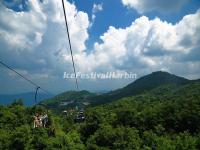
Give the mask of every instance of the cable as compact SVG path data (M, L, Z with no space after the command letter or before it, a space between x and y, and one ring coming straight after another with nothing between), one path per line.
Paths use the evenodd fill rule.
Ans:
M48 94L53 95L51 94L46 90L42 88L38 85L23 75L18 72L14 69L9 66L0 60L0 64L1 64L5 67L14 72L24 79L37 88L40 87L41 90Z
M65 22L66 27L67 31L68 38L70 49L71 57L73 66L74 74L75 74L76 86L77 90L79 90L78 82L76 72L74 60L73 55L71 43L69 32L69 30L67 20L65 9L64 1L62 0L63 12L64 12Z
M38 90L41 88L39 87L36 88L35 97L35 104L37 104L37 96Z

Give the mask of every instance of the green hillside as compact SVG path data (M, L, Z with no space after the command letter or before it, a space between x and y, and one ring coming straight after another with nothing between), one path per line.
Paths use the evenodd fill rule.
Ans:
M77 106L77 107L81 108L86 106L90 103L88 103L88 99L91 97L96 96L96 94L88 92L89 91L69 91L62 93L52 98L47 99L39 103L46 106L49 108L57 112L61 112L61 111L66 109L69 108L73 108Z
M187 80L187 79L170 74L166 72L158 71L159 72L154 72L150 74L145 76L138 79L134 82L130 84L123 88L110 92L106 94L95 97L92 98L91 103L94 105L96 105L110 102L123 97L132 96L143 93L143 92L151 90L162 85L170 84L181 85L187 84L188 83L193 81Z
M186 150L191 149L199 149L200 147L200 82L195 82L190 84L180 86L174 85L169 85L163 86L136 96L123 98L115 102L88 109L87 114L87 122L82 127L81 133L87 138L84 139L90 148L105 148L111 147L114 149L159 149L164 150L173 149L171 150L184 149Z
M0 106L0 149L14 149L18 150L27 149L65 149L94 150L103 149L107 150L112 149L118 149L125 150L129 149L160 150L199 150L200 148L200 81L195 82L182 85L173 84L163 85L135 96L125 97L108 104L101 105L94 107L88 107L85 112L86 120L82 123L76 123L72 120L74 116L57 115L48 110L49 120L47 128L33 128L32 116L37 112L47 111L43 108L38 106L30 108L25 108L20 101L8 106Z
M53 98L45 100L41 103L47 104L47 106L56 111L59 112L68 108L78 106L81 108L84 107L83 102L87 102L91 105L94 106L111 102L121 98L124 97L132 96L140 94L146 91L148 91L163 85L169 85L171 84L179 86L192 82L194 82L184 78L164 72L158 71L159 72L154 72L150 74L140 78L139 79L123 88L103 94L97 94L91 93L87 91L81 91L77 92L75 91L71 91L60 94L57 96ZM65 105L59 105L63 102L68 102L70 101L73 100L73 102L69 104Z

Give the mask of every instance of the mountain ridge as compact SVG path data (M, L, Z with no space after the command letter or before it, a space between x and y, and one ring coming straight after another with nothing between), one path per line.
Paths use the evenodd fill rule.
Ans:
M91 93L87 91L68 91L58 95L52 99L52 98L43 101L41 102L51 107L55 105L55 109L59 108L63 109L62 110L67 108L68 107L73 107L80 104L80 103L87 102L91 104L93 106L109 103L116 100L120 99L124 97L134 96L143 93L143 92L151 90L163 85L171 85L173 84L177 86L180 86L200 80L189 80L182 77L180 77L170 73L161 71L157 71L142 77L122 88L117 90L108 92L103 94ZM61 107L59 106L61 102L68 102L64 100L70 100L70 94L68 93L73 93L72 96L73 94L75 100L74 105L63 106Z

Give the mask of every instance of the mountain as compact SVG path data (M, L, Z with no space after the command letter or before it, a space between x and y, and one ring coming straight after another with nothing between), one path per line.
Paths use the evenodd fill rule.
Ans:
M87 91L81 91L77 92L75 91L71 91L65 92L56 96L56 97L45 100L42 103L47 105L48 107L58 111L77 106L82 107L86 106L82 103L93 105L91 106L96 106L96 105L108 103L119 99L125 97L137 95L164 85L172 85L179 86L186 85L186 84L194 82L193 80L189 80L166 72L158 71L142 77L131 83L125 87L117 90L106 93L91 93Z
M119 99L123 97L132 96L148 91L160 86L168 84L181 85L183 85L192 82L192 81L166 72L158 71L142 77L138 79L134 82L130 84L123 88L113 91L110 92L93 98L91 102L91 103L95 105L100 104L107 103L117 99Z
M52 98L47 99L39 103L42 105L46 105L47 107L52 109L56 111L56 112L60 112L60 111L65 109L74 107L73 108L77 106L77 107L81 108L88 105L89 104L88 99L92 98L90 97L94 97L98 94L87 92L89 91L82 90L84 91L70 91L64 92Z
M121 132L123 132L123 128L115 131L114 130L119 127L123 127L128 128L137 129L138 136L133 136L133 139L143 139L142 145L139 149L144 149L144 147L148 149L167 149L166 146L170 149L190 149L191 145L196 142L198 144L194 145L194 149L199 149L198 143L196 139L191 139L192 143L188 142L191 137L190 135L200 135L200 125L200 82L196 81L186 84L182 84L178 86L173 84L169 85L163 85L154 89L135 96L125 97L116 101L104 105L100 105L96 107L91 107L88 109L86 114L87 118L87 123L82 130L83 135L89 137L87 143L92 142L92 144L96 144L95 147L109 147L118 140L114 137L118 137ZM119 141L123 139L128 140L128 135L124 135L126 136L121 136ZM180 139L184 139L184 141L180 142ZM125 133L131 132L130 130ZM182 145L181 148L178 146ZM114 135L116 131L116 136ZM178 137L174 136L178 135ZM93 138L91 141L91 137ZM136 149L138 148L131 148Z
M200 120L200 82L196 81L191 83L181 85L169 84L162 85L154 89L135 96L127 97L111 102L111 103L94 107L88 107L84 112L85 119L84 122L78 123L72 120L77 116L77 112L60 115L55 114L50 111L48 113L48 121L46 127L41 127L33 128L33 115L37 112L41 113L47 110L40 107L34 107L26 108L18 103L8 106L0 106L0 149L17 149L15 150L27 149L79 149L83 150L88 149L149 149L191 150L199 150ZM73 99L76 97L77 93L72 91L59 95L61 96L66 94ZM90 94L86 91L79 92L79 97Z
M11 102L15 102L13 101L17 99L22 99L25 106L31 106L35 104L35 93L33 92L29 92L25 93L16 94L8 95L10 94L5 95L5 94L0 95L0 104L7 105L13 103ZM37 97L37 101L39 102L44 99L46 99L52 96L50 95L45 94L41 93L38 93Z

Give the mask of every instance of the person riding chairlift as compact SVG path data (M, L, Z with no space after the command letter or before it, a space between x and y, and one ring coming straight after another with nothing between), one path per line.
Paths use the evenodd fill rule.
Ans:
M39 127L43 127L41 126L46 127L48 120L48 116L46 112L43 116L38 114L37 112L36 115L34 117L34 128Z
M48 116L46 112L42 117L42 121L43 127L47 127L46 126L48 122Z
M38 113L36 113L36 115L34 117L34 128L39 127L40 127L40 117Z

